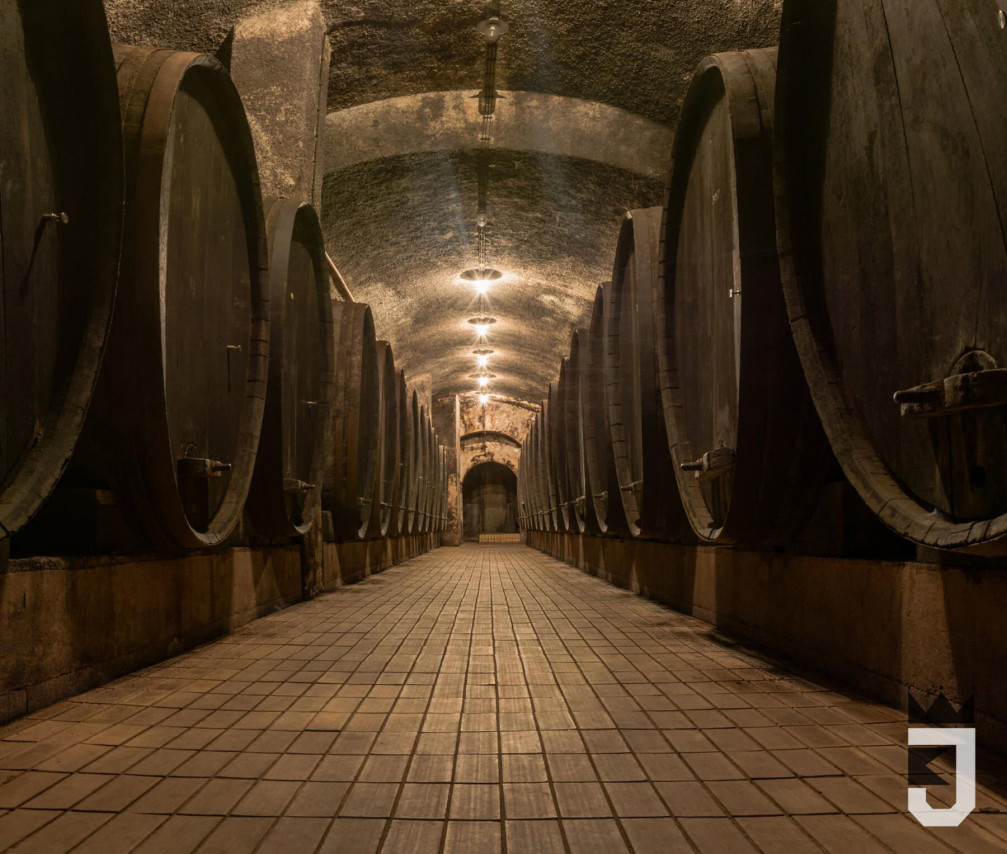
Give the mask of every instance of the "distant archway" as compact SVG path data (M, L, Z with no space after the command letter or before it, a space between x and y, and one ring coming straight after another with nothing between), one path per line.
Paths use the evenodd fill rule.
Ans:
M464 539L476 541L481 533L517 533L517 480L515 475L508 467L496 462L486 462L475 466L465 475L462 486L463 496Z

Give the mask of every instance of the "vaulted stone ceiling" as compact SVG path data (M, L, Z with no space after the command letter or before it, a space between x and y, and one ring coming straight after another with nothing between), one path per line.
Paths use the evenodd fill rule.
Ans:
M708 53L772 45L777 41L781 0L503 0L502 11L511 28L500 44L497 85L505 96L498 106L491 174L487 260L506 274L489 295L496 322L489 335L493 392L525 400L541 399L567 349L571 330L586 321L596 285L609 279L619 221L627 209L660 204L672 132L694 67ZM373 305L379 334L392 342L399 364L413 375L429 373L434 395L472 392L475 342L468 319L477 313L472 290L458 275L475 265L477 111L471 97L481 86L485 45L474 27L486 14L481 0L361 0L355 3L322 1L333 53L330 75L327 169L322 214L329 249L357 298ZM120 41L215 52L239 19L285 2L270 0L106 0L113 36Z

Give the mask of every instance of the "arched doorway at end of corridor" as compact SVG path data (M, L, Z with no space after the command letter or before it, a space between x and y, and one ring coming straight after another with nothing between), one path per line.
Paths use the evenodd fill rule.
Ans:
M464 539L469 540L478 540L480 534L517 533L517 476L505 465L491 461L477 464L464 476L462 487L463 499Z

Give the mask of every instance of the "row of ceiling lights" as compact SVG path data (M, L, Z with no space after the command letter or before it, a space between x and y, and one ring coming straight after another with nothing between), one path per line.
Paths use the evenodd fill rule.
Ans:
M483 87L479 97L479 110L482 120L479 138L480 176L478 219L478 267L462 272L461 279L472 286L479 315L468 319L475 332L475 348L472 354L476 357L477 371L469 376L477 381L476 393L481 406L489 403L491 394L491 382L496 376L490 372L489 359L496 352L487 346L491 327L497 321L490 313L489 293L493 285L503 277L501 271L488 266L485 260L485 229L488 223L487 208L489 170L488 165L488 151L491 141L490 129L496 107L495 71L498 41L509 30L509 25L500 16L499 1L489 7L487 18L476 25L486 44Z
M461 278L471 283L476 295L475 299L480 315L470 318L468 322L474 328L476 349L471 352L476 359L477 371L469 376L477 381L477 393L480 404L485 405L490 401L490 385L495 376L489 370L489 358L496 352L487 346L490 331L497 319L487 313L490 309L489 292L494 282L502 278L502 272L489 268L479 268L464 272Z

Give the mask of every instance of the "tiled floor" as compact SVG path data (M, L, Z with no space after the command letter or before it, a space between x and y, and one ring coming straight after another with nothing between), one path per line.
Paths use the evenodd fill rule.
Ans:
M18 721L0 733L0 848L36 852L314 852L438 852L599 852L872 852L1007 851L1005 802L982 788L977 811L959 828L925 830L906 814L906 723L900 714L827 689L711 633L710 627L603 583L521 546L483 546L439 550L355 585L250 624L229 637Z

